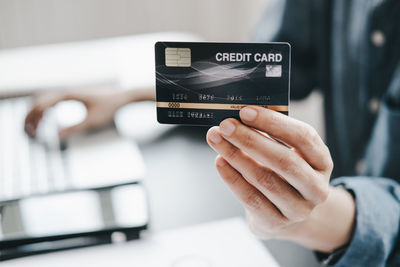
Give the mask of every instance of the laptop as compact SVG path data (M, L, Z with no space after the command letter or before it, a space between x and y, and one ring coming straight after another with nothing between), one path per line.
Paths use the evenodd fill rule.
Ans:
M145 88L154 86L154 44L157 40L194 41L202 39L192 34L168 32L61 44L54 44L5 50L0 50L0 98L7 98L0 101L0 260L72 247L83 246L116 240L135 238L139 231L147 227L148 215L146 196L141 180L145 173L145 167L138 146L134 141L146 143L168 130L170 126L156 124L154 103L137 103L122 108L115 117L116 128L110 128L88 134L78 135L60 143L57 133L65 120L58 118L60 114L68 114L69 118L79 108L60 105L46 114L37 132L38 138L34 140L27 137L23 130L24 118L33 100L29 97L17 97L43 91L78 87L83 88L95 85L117 85L127 88ZM140 120L141 128L130 122ZM131 114L136 114L136 120Z
M45 113L37 131L37 139L29 138L24 131L24 119L31 105L32 97L19 97L0 100L0 260L26 255L72 247L78 247L112 241L112 233L122 233L129 238L136 238L139 230L146 229L148 221L146 194L141 182L145 174L145 165L137 145L133 140L122 137L114 127L103 129L87 134L76 135L61 142L58 137L58 132L63 123L57 115L57 107ZM60 106L62 114L73 114L77 109L76 103L65 103Z

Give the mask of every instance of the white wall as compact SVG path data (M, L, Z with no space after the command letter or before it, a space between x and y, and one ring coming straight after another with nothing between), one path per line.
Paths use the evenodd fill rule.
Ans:
M247 39L253 26L263 11L268 0L153 0L7 0L0 0L0 49L39 44L102 38L106 37L167 30L178 30L196 32L208 40L219 41L242 41Z

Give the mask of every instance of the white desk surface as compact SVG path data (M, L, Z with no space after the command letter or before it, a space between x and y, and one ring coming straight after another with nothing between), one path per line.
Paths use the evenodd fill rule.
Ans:
M243 220L238 218L231 219L171 230L149 235L140 240L117 244L107 245L34 256L8 261L1 263L1 267L17 267L22 266L37 267L58 266L62 267L85 266L107 267L112 266L139 266L154 267L158 266L183 267L242 267L246 266L257 267L275 267L279 266L275 260L262 244L251 234Z

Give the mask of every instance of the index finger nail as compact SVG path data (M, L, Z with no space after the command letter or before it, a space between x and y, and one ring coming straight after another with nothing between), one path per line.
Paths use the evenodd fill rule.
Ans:
M221 131L223 135L227 136L231 136L234 131L236 127L235 126L232 122L228 120L225 120L221 122L220 127L220 131Z
M250 107L244 107L240 112L240 116L243 120L248 121L253 121L256 117L258 113L256 110Z
M209 140L215 144L217 144L221 142L222 141L222 137L220 135L217 130L217 128L213 128L215 127L211 128L208 132L207 137L208 135Z

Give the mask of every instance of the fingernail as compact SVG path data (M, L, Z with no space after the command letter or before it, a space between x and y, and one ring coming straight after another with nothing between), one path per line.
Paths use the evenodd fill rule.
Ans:
M220 135L217 131L216 129L213 129L209 131L208 136L208 137L211 141L212 142L216 144L220 143L222 141L222 137Z
M255 109L248 107L244 107L240 112L240 116L243 120L248 121L252 121L256 118L257 114L257 111Z
M229 136L233 133L235 129L235 125L230 121L228 120L224 120L220 125L220 131L221 131L223 135Z
M226 161L222 158L218 158L217 161L217 165L220 167L224 167L226 165Z

